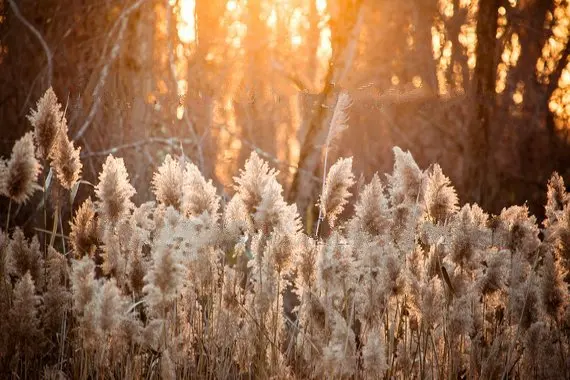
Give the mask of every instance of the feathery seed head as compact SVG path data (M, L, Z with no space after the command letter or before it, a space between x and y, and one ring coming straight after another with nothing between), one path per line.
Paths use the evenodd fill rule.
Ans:
M299 214L298 216L296 205L287 205L282 195L282 186L278 183L276 179L272 179L266 183L261 195L261 199L256 208L255 212L253 215L254 228L267 234L272 232L278 230L284 233L288 233L293 234L299 231L300 227Z
M513 252L519 252L527 259L530 264L534 263L535 256L540 243L538 227L536 223L536 217L529 214L528 206L512 206L501 211L498 232L497 234L504 245Z
M350 97L345 91L339 94L330 123L329 129L327 137L326 144L327 148L330 149L334 141L340 134L340 133L348 128L347 121L348 123L348 116L347 112L351 105L352 101Z
M47 278L46 282L48 287L65 286L67 281L69 277L69 269L67 261L65 256L58 252L52 247L49 247L46 262L46 266Z
M484 263L481 269L481 274L477 280L477 285L482 293L486 295L491 294L506 287L507 271L507 265L508 251L499 251L495 249L487 249L484 258Z
M384 194L384 189L377 174L376 173L368 185L367 184L361 192L360 197L355 206L355 216L351 222L351 232L353 235L358 231L363 231L374 237L380 237L387 233L391 221L388 208L388 202Z
M267 162L260 158L258 154L253 150L250 156L246 161L244 169L240 169L240 177L233 177L236 184L235 188L245 205L249 213L253 213L256 207L261 201L263 192L266 186L269 181L275 180L277 174L276 170L270 168Z
M454 214L450 222L452 234L451 251L450 257L453 262L463 267L468 267L474 264L474 260L476 253L485 248L491 243L491 232L487 226L488 217L479 206L466 204L461 209L457 214Z
M561 266L560 260L556 260L552 252L547 251L544 257L542 266L540 270L540 292L542 304L546 314L550 316L555 320L559 320L568 304L570 299L568 287L564 280L567 273L565 269Z
M95 192L99 200L95 203L100 217L112 225L116 225L121 218L129 213L133 206L130 199L136 192L128 180L128 174L122 158L115 158L109 154L99 176L99 182L95 189Z
M154 173L152 183L154 193L158 202L165 205L166 207L171 206L180 211L180 207L182 202L183 190L183 169L178 161L174 159L168 154L162 164L158 169L158 172Z
M453 214L458 211L458 198L455 190L451 185L449 178L444 175L439 165L435 164L432 171L428 176L426 190L425 194L426 210L431 219L438 223L443 223Z
M116 329L120 327L121 322L125 317L127 304L114 279L110 279L105 282L101 290L101 311L100 320L101 330L105 332L113 333Z
M302 290L304 288L311 288L315 282L316 276L316 271L317 249L315 242L313 239L303 234L300 238L299 254L295 256L295 262L294 266L297 270L298 276L297 283L297 287Z
M20 280L16 283L13 294L13 304L9 314L9 319L11 326L10 334L14 336L18 341L19 348L28 351L36 349L42 336L40 329L40 321L38 317L38 305L40 301L40 297L35 295L35 285L29 272L26 272Z
M395 158L394 167L392 175L388 175L390 200L392 207L404 202L415 203L422 200L424 174L417 165L410 152L404 152L398 147L393 148Z
M352 195L348 190L355 182L352 170L352 157L348 158L341 158L331 167L327 175L319 206L331 227L334 226L336 219L342 212L345 206L348 202L348 198Z
M39 287L43 286L44 272L43 267L44 263L37 236L34 236L29 242L26 238L22 230L17 226L14 232L13 232L11 241L8 248L9 255L8 260L8 265L10 273L19 277L22 277L29 272L36 285Z
M3 186L0 187L0 191L15 202L21 204L26 202L36 190L40 189L37 183L37 178L41 169L41 166L36 158L32 135L32 133L28 132L14 144L11 157L5 168L1 169L3 180Z
M339 233L335 231L331 235L324 246L320 247L319 254L317 260L317 284L318 288L325 289L332 293L337 293L343 290L339 289L344 286L352 286L357 274L357 264L352 252L352 248L349 243Z
M336 311L331 319L332 329L332 335L328 344L323 350L322 365L323 376L327 374L334 378L338 377L342 378L346 377L350 378L356 370L356 342L355 333L339 313Z
M49 157L50 157L52 161L51 164L54 169L60 184L66 189L70 190L80 178L82 166L80 159L80 147L75 149L73 142L69 140L66 130L62 128L58 132Z
M47 159L51 151L58 133L61 128L67 134L66 121L57 98L51 86L37 102L37 110L31 110L31 113L27 117L34 129L34 137L37 147L39 156L43 159Z
M74 310L81 315L85 313L85 307L94 299L97 288L97 282L95 279L95 264L91 258L87 256L83 256L80 260L73 260L72 264L71 281L73 298Z
M380 331L376 328L369 331L366 335L366 341L362 350L362 354L363 366L367 373L371 375L371 378L383 378L386 371L387 371L388 367L386 355L386 345L383 332Z
M560 214L564 208L569 203L570 197L567 193L563 178L559 174L555 172L550 179L547 186L547 202L545 209L546 218L544 222L545 227L549 227L556 223L560 217Z
M153 249L152 256L153 261L150 269L144 277L145 285L142 290L146 295L147 302L152 311L158 315L161 315L162 311L174 301L178 295L186 274L186 268L183 264L183 259L178 251L164 242Z
M251 219L248 214L247 208L238 193L234 195L227 204L224 210L223 219L223 227L227 236L230 240L235 241L242 238L242 235L253 233L253 224Z
M297 246L299 238L294 235L285 234L277 232L273 232L269 240L268 246L272 251L275 268L276 271L282 275L288 273L291 269L292 260L296 255L298 248Z
M93 203L90 198L87 198L78 209L72 222L71 223L70 241L76 258L80 258L85 255L92 256L94 255L96 248L97 240L97 222L95 209Z
M197 166L192 163L187 163L183 175L183 186L182 211L185 216L198 216L207 212L215 223L219 218L220 198L216 193L216 189L211 180L207 181L203 176Z

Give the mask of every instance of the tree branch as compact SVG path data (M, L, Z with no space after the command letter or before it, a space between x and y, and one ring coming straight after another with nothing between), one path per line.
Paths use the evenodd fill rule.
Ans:
M46 56L47 61L48 79L48 87L52 86L51 85L53 74L53 57L51 52L45 40L40 33L28 20L24 18L14 0L8 0L11 8L15 15L36 37L42 46Z
M88 158L93 157L106 156L110 154L114 154L122 150L131 149L137 149L147 145L155 144L159 144L168 145L173 147L178 146L181 144L194 144L195 142L191 139L165 138L155 137L151 137L146 139L136 141L131 143L121 144L102 151L90 152L81 154L81 158Z
M130 14L139 8L146 0L138 0L133 4L122 12L111 29L110 34L115 30L118 25L120 25L117 37L108 57L101 58L106 62L101 71L99 80L93 92L93 102L87 117L83 124L73 138L73 140L79 140L87 130L91 124L101 102L101 91L105 84L109 71L111 65L117 57L120 50L120 44L124 36Z

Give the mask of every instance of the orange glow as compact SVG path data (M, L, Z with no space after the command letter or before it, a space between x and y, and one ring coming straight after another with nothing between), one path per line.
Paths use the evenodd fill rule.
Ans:
M238 6L236 1L235 0L231 0L226 3L226 8L229 12L233 12L237 10Z
M495 91L498 93L502 93L506 87L506 82L509 70L511 67L515 67L518 61L521 51L521 47L518 34L514 33L511 36L510 41L505 44L505 47L501 55L501 61L497 67L497 79ZM516 98L515 101L516 104Z
M431 29L433 56L437 63L436 68L436 75L439 94L448 94L451 90L463 93L463 68L455 64L451 65L451 57L454 46L448 35L449 32L444 21L451 17L459 10L454 9L453 1L449 0L439 0L439 15L435 20ZM476 18L478 7L478 1L474 0L460 0L458 4L459 8L467 10L466 22L460 28L458 39L462 51L467 57L468 76L471 77L476 64L476 56L475 52L476 44ZM449 83L450 73L453 83Z
M327 0L316 0L316 7L319 14L322 15L324 14L327 8Z
M293 47L298 47L302 44L303 40L301 33L303 25L306 21L302 12L300 8L296 8L293 12L291 18L290 25L289 25L291 36L291 43Z
M179 15L180 19L178 25L178 32L180 40L184 43L190 43L194 42L196 38L195 23L195 0L180 0L179 5Z
M542 56L536 64L537 74L540 80L547 84L548 78L555 69L562 55L564 48L570 37L570 4L565 3L558 1L553 14L549 13L550 22L552 23L552 34L542 48Z

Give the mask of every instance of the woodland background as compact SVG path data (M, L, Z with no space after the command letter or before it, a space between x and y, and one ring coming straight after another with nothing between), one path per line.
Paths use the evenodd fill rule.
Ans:
M167 153L183 154L198 165L206 178L212 178L222 194L230 196L232 177L253 149L279 169L288 200L296 203L309 224L314 218L322 173L322 146L338 93L344 90L351 95L350 126L332 153L331 163L339 156L354 156L354 171L369 180L374 172L385 172L392 167L392 146L410 150L422 168L437 161L456 186L461 202L478 202L484 209L497 213L506 205L528 203L531 213L543 216L547 181L553 171L558 171L568 182L570 175L568 136L570 113L569 72L570 3L560 0L311 0L130 0L0 0L0 156L8 157L15 141L31 128L25 116L50 85L66 108L70 136L81 149L84 179L94 183L107 153L123 156L137 194L134 202L151 199L150 178ZM35 210L18 210L15 224L24 225Z

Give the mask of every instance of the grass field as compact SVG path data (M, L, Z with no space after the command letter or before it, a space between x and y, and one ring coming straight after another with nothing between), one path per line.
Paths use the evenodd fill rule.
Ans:
M188 159L167 156L149 184L156 198L137 205L130 200L135 193L122 159L109 155L94 186L81 181L79 151L68 137L65 117L53 92L47 92L30 115L32 130L15 143L12 156L0 161L0 193L10 201L0 235L0 377L61 379L290 378L563 379L570 379L570 310L568 289L570 281L570 200L561 177L555 173L548 184L546 218L539 223L524 206L512 206L493 216L474 204L460 205L454 188L437 163L422 171L409 153L394 147L394 171L386 176L376 175L357 192L351 158L339 159L327 172L319 204L318 227L307 233L295 205L286 203L276 172L254 151L235 179L235 194L225 202L213 186ZM21 205L31 208L49 224L36 226L34 236L23 234L31 227L14 225L10 220ZM89 188L92 197L79 204L74 201L78 186ZM29 203L35 192L43 193L39 204ZM72 218L64 218L63 207L72 205Z

